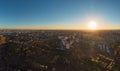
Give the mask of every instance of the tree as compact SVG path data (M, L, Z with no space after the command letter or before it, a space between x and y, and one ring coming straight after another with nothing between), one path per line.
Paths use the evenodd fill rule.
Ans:
M2 35L0 35L0 45L3 44L7 43L6 42L6 37Z

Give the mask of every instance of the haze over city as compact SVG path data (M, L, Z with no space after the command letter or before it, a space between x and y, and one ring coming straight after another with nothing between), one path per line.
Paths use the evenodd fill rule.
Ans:
M91 29L90 26L89 27L91 21L93 21L97 24L96 25L94 28L95 30L104 29L120 29L120 7L120 1L118 0L0 0L0 28L3 29L73 29L71 30L78 29L76 30L83 29Z

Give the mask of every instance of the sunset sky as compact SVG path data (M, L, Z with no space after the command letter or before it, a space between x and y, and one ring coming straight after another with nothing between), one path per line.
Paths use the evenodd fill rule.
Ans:
M94 20L97 24L97 29L120 29L120 0L0 0L0 28L4 28L21 29L85 29L89 28L87 26L89 21Z

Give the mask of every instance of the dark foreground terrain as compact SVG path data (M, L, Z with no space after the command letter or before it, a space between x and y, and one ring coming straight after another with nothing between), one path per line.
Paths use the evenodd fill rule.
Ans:
M97 31L58 31L53 30L53 31L44 30L40 31L26 30L1 30L0 33L0 71L120 71L120 31L118 30L114 30L109 31L105 30Z

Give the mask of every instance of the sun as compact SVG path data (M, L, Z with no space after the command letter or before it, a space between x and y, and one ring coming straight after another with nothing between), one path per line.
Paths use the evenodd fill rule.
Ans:
M90 21L88 24L88 29L92 30L96 30L97 29L97 25L95 21Z

